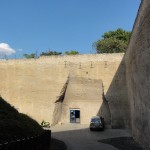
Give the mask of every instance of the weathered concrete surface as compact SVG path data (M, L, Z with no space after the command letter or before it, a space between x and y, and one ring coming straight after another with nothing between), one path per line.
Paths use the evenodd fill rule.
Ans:
M41 124L42 120L49 121L51 124L55 105L55 101L60 94L62 88L65 83L68 76L68 71L64 70L62 65L60 64L50 64L45 62L44 65L39 61L33 60L23 61L19 61L15 60L17 61L9 61L1 62L0 65L0 92L1 96L11 104L16 107L19 111L29 115L30 116L35 119Z
M63 86L59 96L57 98L55 102L55 106L54 110L53 115L51 126L53 126L61 122L62 114L63 114L63 110L62 109L64 108L62 108L65 95L69 81L69 76L66 80L65 84Z
M143 0L134 26L130 43L125 56L126 62L126 66L127 70L126 70L128 89L129 100L131 105L131 115L132 131L134 138L146 149L144 150L149 150L150 148L150 1L148 0Z
M106 101L108 102L110 111L110 114L115 114L111 116L111 124L112 128L130 128L130 105L129 101L127 97L127 92L126 75L126 71L125 62L123 58L122 61L119 66L118 69L115 74L107 92L105 95Z
M59 139L63 141L69 146L69 150L100 150L98 149L105 150L116 150L118 149L110 145L101 143L97 141L100 140L109 138L122 137L130 137L131 135L130 130L108 129L101 132L92 132L89 130L89 126L85 125L71 124L67 124L69 125L57 126L51 128L52 133L52 137Z
M97 80L86 78L80 78L75 76L77 75L73 74L73 76L70 76L69 81L69 83L66 92L63 104L62 119L62 123L69 123L70 121L70 109L80 109L80 123L83 124L89 123L92 116L94 116L99 113L98 112L101 106L103 101L102 94L102 80Z
M46 58L16 60L0 61L0 93L2 97L14 106L21 112L25 113L37 120L39 123L43 121L41 120L50 121L51 125L57 114L57 123L60 119L58 114L61 114L57 106L61 107L61 105L55 105L57 98L61 95L63 86L64 86L68 77L70 78L70 83L69 81L68 86L65 97L64 102L67 101L69 105L68 110L73 107L75 107L75 102L73 99L77 99L76 103L77 107L82 106L83 112L88 112L83 114L81 123L89 123L89 116L93 115L102 114L106 117L107 122L112 123L113 127L121 127L128 126L128 121L130 116L125 114L128 114L129 108L125 101L126 97L126 87L118 92L118 88L122 85L126 86L124 83L125 73L119 73L117 77L119 80L115 82L113 80L124 54L98 54L94 55L88 55L66 56L54 56ZM82 94L86 95L86 94L90 97L85 97L77 95L81 89L82 90ZM102 84L105 100L102 104ZM93 113L84 109L86 107L93 111ZM64 120L69 121L68 115ZM122 124L118 126L118 122L121 122ZM116 87L113 91L111 87ZM78 79L80 79L80 83L79 84Z

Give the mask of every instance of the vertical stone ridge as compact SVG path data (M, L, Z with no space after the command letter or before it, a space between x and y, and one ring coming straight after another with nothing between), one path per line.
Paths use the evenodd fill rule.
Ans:
M69 81L69 76L68 76L66 81L60 93L60 94L57 98L55 102L56 103L61 102L62 103L64 99L66 91Z
M69 76L68 76L66 81L60 93L55 102L55 106L52 118L52 122L51 126L53 126L59 123L61 119L62 109L62 103L63 103L66 91L69 81Z

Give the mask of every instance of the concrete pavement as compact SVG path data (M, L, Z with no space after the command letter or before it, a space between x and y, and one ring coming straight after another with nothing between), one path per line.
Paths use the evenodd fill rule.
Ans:
M119 137L129 137L131 136L130 131L126 130L112 129L106 129L103 131L93 131L91 132L88 125L72 124L68 124L64 125L58 125L54 127L51 128L52 132L52 137L63 141L68 145L68 149L71 150L116 150L118 149L110 145L98 142L98 140L110 138Z

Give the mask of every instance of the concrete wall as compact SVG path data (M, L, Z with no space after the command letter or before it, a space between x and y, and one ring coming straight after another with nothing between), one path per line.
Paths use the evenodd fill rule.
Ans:
M87 103L88 105L94 108L97 102L100 104L96 106L96 110L90 115L97 115L103 114L108 122L112 122L113 127L124 127L128 126L129 115L127 118L124 114L128 114L129 108L125 100L126 94L126 88L119 90L117 86L119 89L123 82L125 88L124 79L126 75L122 72L117 74L115 82L114 81L114 75L116 74L122 60L124 54L98 54L94 55L88 55L66 56L60 56L44 57L37 59L28 59L16 60L0 61L0 93L2 97L17 108L18 108L20 112L24 112L40 122L44 119L46 121L52 122L59 113L60 115L59 107L63 110L61 105L55 102L62 93L62 89L66 82L69 76L69 80L68 86L65 97L64 102L68 101L69 107L75 107L73 99L78 99L76 102L83 110ZM84 89L88 86L94 87L84 91L86 95L90 90L90 98L89 100L84 101L82 96L80 97L75 94L80 90L78 89ZM89 85L88 83L81 86L77 86L76 84L79 78L81 83L84 81L89 81ZM86 119L86 113L82 123L89 123L89 119ZM99 84L99 88L93 81L103 81ZM75 89L73 93L69 94L71 89ZM106 99L102 103L102 95ZM122 125L118 125L118 122L123 122ZM67 98L69 97L66 95L71 95L75 96ZM98 92L99 90L99 93L96 98L95 96ZM91 99L95 99L93 103L90 99ZM61 120L58 116L56 120ZM72 82L76 82L74 86ZM112 87L116 87L113 91ZM99 100L96 100L98 96ZM102 84L103 86L103 92L102 89Z
M45 62L44 64L39 60L23 60L19 61L15 60L17 61L4 61L0 62L0 93L2 97L18 109L19 111L29 115L30 116L40 122L44 119L45 121L49 121L51 122L55 105L54 101L55 103L56 98L60 95L61 89L63 86L66 80L68 74L67 70L64 69L64 65L58 64L49 63Z
M112 115L111 116L111 124L112 128L130 128L130 104L128 99L126 77L126 70L125 61L123 57L122 61L119 66L118 69L113 77L113 79L106 94L105 95L106 100L108 101L110 112L110 114L114 114Z
M126 70L128 90L129 100L131 104L131 114L132 130L134 138L147 150L150 149L150 96L150 1L148 0L143 0L137 16L133 30L132 35L129 46L127 52L125 56L126 64L127 72Z
M63 104L62 119L61 121L64 123L69 123L70 121L70 109L80 109L80 123L82 124L86 124L90 122L91 117L96 116L98 113L99 109L101 106L103 101L102 94L102 80L94 80L83 78L74 78L70 77L69 83L67 89L64 100Z

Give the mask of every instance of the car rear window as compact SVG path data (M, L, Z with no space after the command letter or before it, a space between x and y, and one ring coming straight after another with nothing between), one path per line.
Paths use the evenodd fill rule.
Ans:
M98 118L93 118L92 117L91 122L100 121L100 119Z

